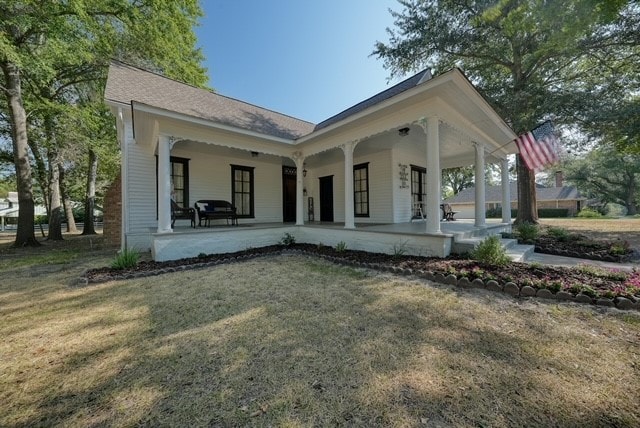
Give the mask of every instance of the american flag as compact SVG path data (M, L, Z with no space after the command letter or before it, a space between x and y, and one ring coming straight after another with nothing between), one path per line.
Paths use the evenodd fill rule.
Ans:
M559 142L555 134L551 121L547 121L530 131L520 136L515 139L516 144L525 163L530 170L537 171L541 170L545 166L559 161L559 153L560 149Z

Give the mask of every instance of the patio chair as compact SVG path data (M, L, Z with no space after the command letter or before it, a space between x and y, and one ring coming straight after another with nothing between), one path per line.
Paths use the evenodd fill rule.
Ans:
M230 202L222 200L199 200L194 204L197 210L199 222L198 226L202 226L202 221L204 220L206 227L210 226L210 219L227 219L227 226L231 221L231 225L238 226L238 216L235 207Z
M195 228L195 210L192 208L186 208L180 207L172 198L171 203L171 227L173 228L175 224L176 219L186 219L190 220L192 228Z
M453 221L457 220L454 217L458 212L452 210L450 205L448 204L441 204L440 206L442 210L443 214L443 220L449 221Z

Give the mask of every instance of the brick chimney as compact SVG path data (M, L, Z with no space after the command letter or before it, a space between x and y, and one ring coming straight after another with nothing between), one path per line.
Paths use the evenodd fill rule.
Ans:
M561 171L556 171L555 174L555 186L558 187L563 187L563 172Z

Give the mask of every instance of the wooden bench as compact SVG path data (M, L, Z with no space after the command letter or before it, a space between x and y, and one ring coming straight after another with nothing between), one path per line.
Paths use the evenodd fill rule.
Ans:
M171 203L171 227L173 228L175 224L176 219L187 219L191 221L191 227L195 228L195 212L194 208L186 208L180 207L172 198Z
M440 206L442 210L443 214L443 220L449 221L453 221L457 220L454 217L458 212L452 210L450 205L448 204L441 204Z
M226 219L228 225L230 220L232 225L238 225L238 219L235 207L230 202L222 200L198 200L195 204L195 210L197 211L199 220L198 225L201 226L204 219L206 226L210 226L210 220L214 219Z

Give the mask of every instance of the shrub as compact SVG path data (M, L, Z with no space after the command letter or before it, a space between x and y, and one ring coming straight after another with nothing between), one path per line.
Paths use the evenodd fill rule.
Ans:
M406 254L407 252L406 247L407 241L396 244L394 244L392 249L393 251L393 256L394 258L398 258Z
M139 253L135 249L131 249L125 248L124 250L120 251L112 263L111 268L118 270L122 270L135 267L139 259Z
M617 240L611 244L611 246L609 249L609 253L613 255L624 255L628 254L631 250L630 249L629 243L626 241Z
M533 242L537 238L539 234L539 230L537 225L526 222L516 225L516 228L521 240L525 242Z
M292 246L296 241L294 236L289 233L285 233L283 237L281 238L280 243L281 244L287 246Z
M343 253L345 250L346 252L347 247L346 243L343 241L341 241L337 243L335 248L336 252L341 253Z
M566 229L558 227L549 227L547 231L548 235L549 235L557 240L561 242L565 242L569 240L569 233Z
M497 235L492 235L483 240L471 253L472 258L485 264L497 266L503 266L511 262L505 250L501 244L500 240Z
M595 210L587 207L584 207L577 215L577 217L582 218L602 218L603 216L602 214Z

